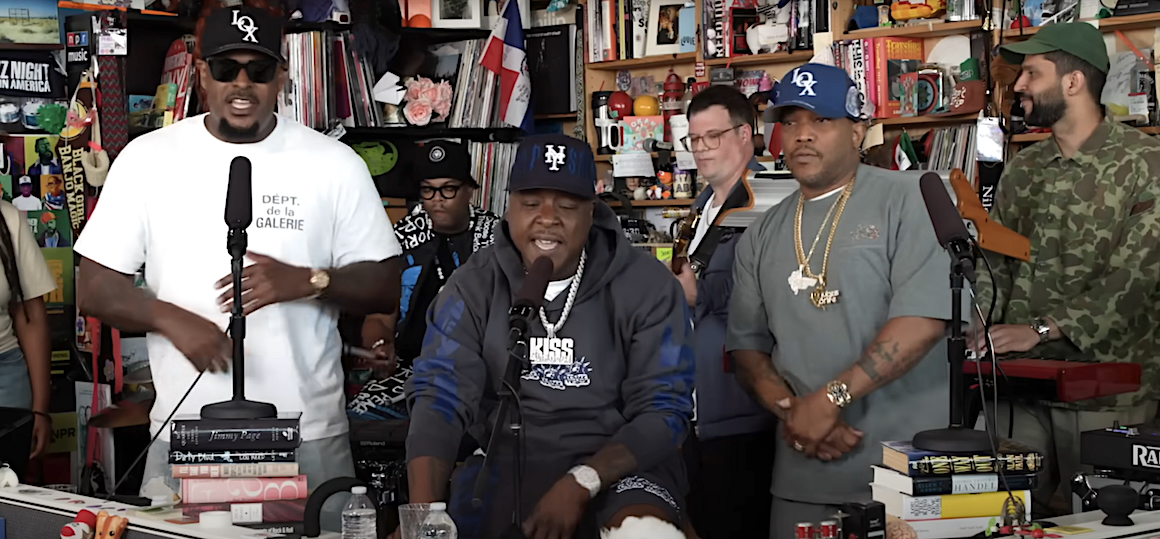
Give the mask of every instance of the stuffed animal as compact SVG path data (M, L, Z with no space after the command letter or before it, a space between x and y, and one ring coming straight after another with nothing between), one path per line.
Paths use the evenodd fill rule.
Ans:
M62 527L60 531L60 539L93 539L97 521L97 516L88 510L81 510L77 514L73 521Z
M126 530L128 522L127 518L116 516L111 516L105 511L100 511L97 515L97 521L94 539L120 539Z

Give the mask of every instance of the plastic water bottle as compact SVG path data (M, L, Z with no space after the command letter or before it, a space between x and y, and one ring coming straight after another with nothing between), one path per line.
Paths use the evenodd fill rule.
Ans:
M365 486L356 486L351 489L351 495L348 502L342 512L342 539L377 539L377 533L376 529L377 515L376 509L366 494L367 490Z
M431 503L430 512L420 527L419 539L457 539L457 529L455 523L446 511L446 504L442 502Z

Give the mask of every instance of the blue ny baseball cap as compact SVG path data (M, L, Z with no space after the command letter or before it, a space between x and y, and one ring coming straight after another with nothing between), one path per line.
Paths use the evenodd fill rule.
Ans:
M844 70L833 66L814 63L807 63L791 71L773 87L774 120L779 121L785 107L797 107L807 109L824 118L848 118L855 121L860 121L862 116L862 96L853 82Z
M589 145L582 141L565 135L552 134L526 136L520 143L508 182L508 192L514 192L535 189L549 189L564 192L586 199L596 199L595 189L597 177L593 154Z

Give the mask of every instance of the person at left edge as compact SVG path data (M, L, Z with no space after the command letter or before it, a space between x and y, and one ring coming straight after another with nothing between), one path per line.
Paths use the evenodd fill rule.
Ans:
M514 439L505 428L484 472L479 455L471 456L453 473L463 435L468 434L486 449L497 410L496 392L508 362L509 307L533 262L547 256L554 268L541 311L528 323L529 368L523 372L519 389L527 448L521 492L522 529L530 539L599 537L601 528L618 528L628 516L647 517L630 523L660 528L649 537L679 536L686 482L679 448L687 433L692 410L693 364L689 310L680 286L661 262L628 243L611 208L595 199L595 164L588 144L562 135L534 135L521 141L509 181L510 203L495 245L476 254L453 275L428 312L428 329L407 390L411 421L406 442L411 503L447 500L462 539L498 537L510 524L515 501L512 487ZM477 474L487 474L488 487L482 509L471 504Z
M333 477L354 476L342 387L341 347L336 322L338 311L362 314L393 311L398 304L397 244L365 163L347 146L273 112L277 97L287 75L281 54L282 23L258 9L221 8L207 16L200 42L202 58L196 64L209 111L133 140L114 161L99 202L75 249L82 256L77 300L81 311L125 331L146 332L157 398L151 412L151 431L160 435L147 456L143 484L159 476L175 487L168 464L169 433L161 425L201 371L205 371L177 413L197 415L203 405L232 398L231 375L223 372L233 352L226 334L233 296L223 214L232 159L244 155L252 164L253 222L247 230L249 246L243 284L247 321L245 379L247 399L273 403L282 412L301 412L300 468L313 488ZM135 289L131 275L144 264L147 290ZM303 169L303 163L327 163L325 179ZM333 529L338 514L323 523Z
M419 353L426 328L425 315L430 304L456 269L465 263L472 254L493 244L495 231L500 219L493 213L479 209L470 202L479 185L470 174L470 154L464 144L448 141L435 141L417 149L419 162L414 168L420 202L411 213L394 225L394 231L403 249L400 309L392 314L367 315L362 332L363 346L374 351L381 359L389 360L396 356L406 362L413 360Z

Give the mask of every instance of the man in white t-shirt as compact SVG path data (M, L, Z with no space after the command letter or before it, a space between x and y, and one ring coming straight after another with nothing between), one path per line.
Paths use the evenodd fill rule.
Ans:
M31 176L25 175L18 180L18 187L19 195L13 197L13 205L18 209L22 211L38 211L43 209L42 204L39 198L32 194L33 186Z
M280 412L301 412L301 445L296 458L311 490L332 477L354 476L342 388L341 346L336 321L339 311L360 315L391 312L399 306L398 244L364 162L346 145L273 113L277 97L286 77L285 61L280 54L281 22L258 10L242 7L218 10L206 18L197 68L210 113L190 118L140 138L126 147L112 166L97 208L75 247L82 258L78 297L81 311L126 331L148 332L148 348L157 398L151 413L151 431L160 433L147 458L144 482L161 476L175 488L168 466L169 434L165 422L186 392L194 387L176 413L197 415L202 406L232 398L232 376L224 371L233 352L226 334L232 297L224 208L231 160L244 155L252 164L253 223L249 228L243 296L247 318L245 377L247 399L275 404ZM148 292L133 288L132 274L144 264ZM324 178L310 165L325 164Z
M689 259L678 268L677 279L681 282L689 306L693 309L696 367L696 429L683 448L690 479L689 516L700 538L768 537L773 450L777 445L774 416L752 399L737 382L730 362L725 357L724 346L732 287L735 246L745 229L717 225L728 211L749 206L751 194L744 178L751 168L762 168L753 159L754 109L745 96L730 86L713 86L695 95L688 108L689 134L683 142L697 162L699 175L708 183L692 207L698 223L688 249Z

